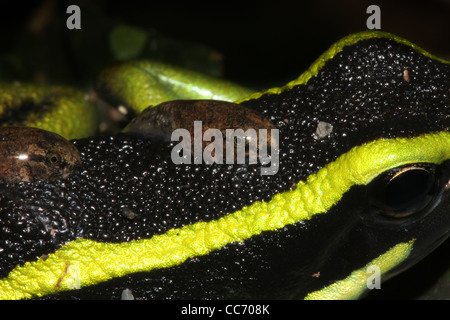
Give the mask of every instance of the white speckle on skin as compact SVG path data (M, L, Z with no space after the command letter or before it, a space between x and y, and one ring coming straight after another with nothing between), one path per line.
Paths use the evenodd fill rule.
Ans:
M121 300L133 300L135 299L132 293L131 289L130 289L127 288L122 291Z
M316 140L324 138L330 135L333 129L333 127L330 123L322 121L319 121L317 127L316 131L314 134L314 139L316 139Z

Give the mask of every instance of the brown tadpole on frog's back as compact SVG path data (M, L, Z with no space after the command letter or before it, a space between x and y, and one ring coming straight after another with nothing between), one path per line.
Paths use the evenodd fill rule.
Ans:
M81 158L79 153L75 146L69 141L57 134L41 129L30 127L4 127L0 129L0 182L9 182L50 181L67 177L81 167Z
M276 142L271 139L271 130L276 127L265 117L256 111L239 104L225 101L215 100L175 100L162 103L156 106L147 108L138 116L131 121L124 131L126 133L154 140L171 141L172 133L177 129L185 129L189 131L192 138L192 145L197 135L194 134L195 122L201 121L201 137L203 137L206 131L210 129L215 129L220 131L225 138L228 129L236 130L241 129L244 133L245 145L249 145L252 139L256 139L256 136L247 135L248 129L254 129L258 135L259 129L266 129L267 135L264 141L268 141L267 145L273 147ZM211 142L207 141L203 141L203 148ZM257 149L261 148L260 139L257 143ZM235 137L234 143L239 144Z

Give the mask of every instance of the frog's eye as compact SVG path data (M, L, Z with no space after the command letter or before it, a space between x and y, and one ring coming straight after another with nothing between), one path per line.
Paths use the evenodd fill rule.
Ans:
M439 182L438 165L421 163L399 167L385 172L373 180L368 186L368 196L370 205L378 213L384 216L396 218L400 218L407 217L418 212L422 212L426 209L433 206L439 198L438 195L440 191Z

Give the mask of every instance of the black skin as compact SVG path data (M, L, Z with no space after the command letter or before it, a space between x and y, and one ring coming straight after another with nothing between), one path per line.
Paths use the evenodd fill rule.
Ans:
M111 137L99 137L73 141L82 157L82 169L60 183L53 183L3 184L0 202L3 213L0 219L0 246L5 254L0 257L0 273L3 278L16 265L55 251L67 242L79 238L110 242L119 242L145 238L200 221L211 221L258 201L269 201L275 194L289 190L315 172L355 146L381 138L410 137L449 129L448 100L449 66L423 56L407 46L385 39L369 39L345 48L324 66L307 84L297 86L280 94L266 95L242 104L258 112L280 130L280 170L275 176L261 176L258 165L175 166L169 158L173 143L158 142L124 134ZM355 186L328 212L273 232L265 232L242 243L233 243L202 257L196 257L176 267L129 275L94 286L56 294L46 298L120 298L123 288L130 288L136 298L147 299L180 298L302 298L308 293L338 280L364 265L400 242L418 238L408 265L417 261L448 236L449 218L448 161L437 168L440 174L436 205L420 211L400 223L368 209L368 186ZM333 125L332 134L320 140L314 136L319 120ZM402 77L405 69L409 70L409 82ZM44 227L41 221L49 221Z

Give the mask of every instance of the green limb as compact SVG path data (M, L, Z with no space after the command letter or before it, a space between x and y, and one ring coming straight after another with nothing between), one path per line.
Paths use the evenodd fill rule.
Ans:
M253 93L251 90L229 82L207 75L182 68L169 66L162 63L146 60L141 61L132 61L115 64L103 70L99 75L95 84L95 88L102 98L114 106L124 106L132 109L138 113L150 106L159 104L166 101L181 99L210 99L232 101L241 99Z

